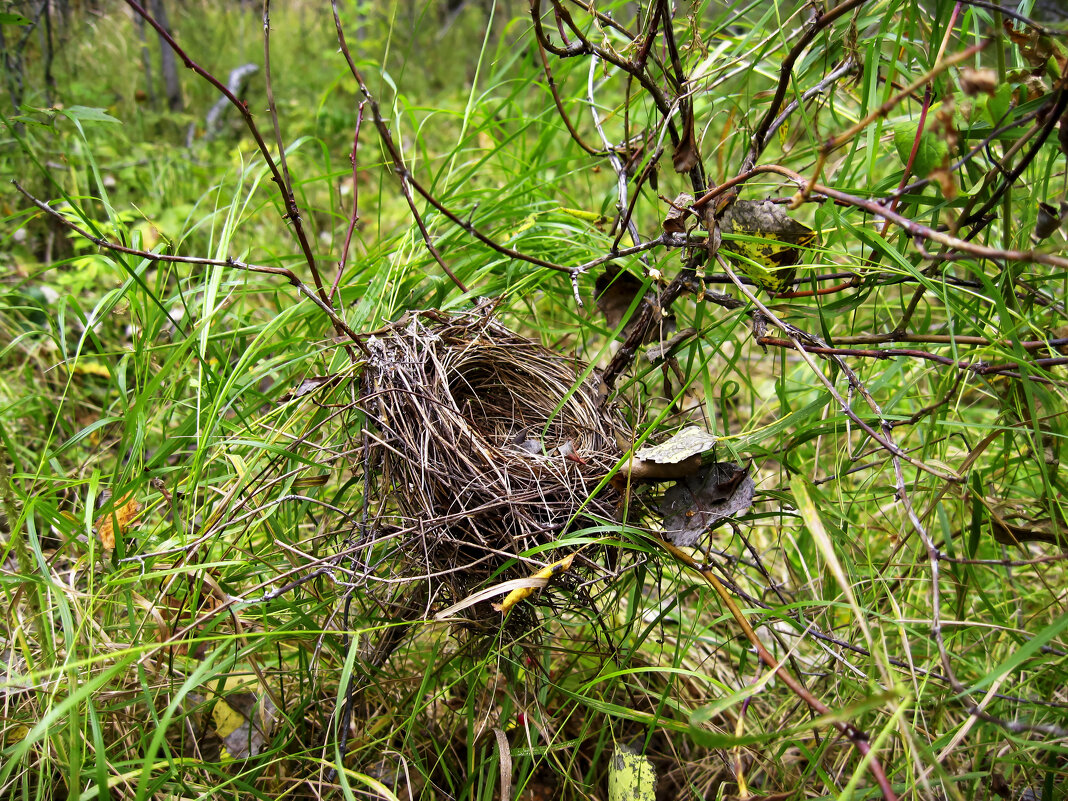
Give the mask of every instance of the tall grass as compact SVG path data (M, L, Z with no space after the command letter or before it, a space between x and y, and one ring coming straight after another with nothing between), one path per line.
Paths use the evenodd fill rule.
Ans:
M647 514L568 532L569 545L602 544L616 556L551 589L525 636L469 636L434 620L430 602L405 620L373 603L348 556L363 531L394 511L366 505L365 420L348 406L360 371L323 311L279 277L216 265L178 264L94 247L5 187L0 329L0 501L5 523L0 588L0 796L15 798L501 798L501 770L512 798L605 798L614 750L625 744L652 758L662 797L877 798L869 763L832 724L862 729L900 797L1058 798L1065 771L1064 483L1059 470L1064 431L1065 270L1015 259L924 260L911 235L828 199L795 212L820 235L798 276L854 271L856 284L835 294L761 301L790 323L848 354L809 365L794 348L761 345L753 334L753 301L733 310L686 294L670 311L695 334L676 348L673 367L637 357L614 394L640 440L696 423L718 436L717 457L751 464L757 502L739 522L716 529L693 559L714 568L764 645L831 712L815 714L758 657L711 583L659 547ZM617 175L570 137L549 92L525 10L467 7L447 29L438 5L341 8L353 51L413 176L448 208L499 244L560 265L580 265L611 251ZM467 310L481 297L501 298L498 319L524 335L604 369L618 350L622 327L605 321L593 297L600 266L576 277L578 305L568 275L504 257L417 197L425 228L466 293L444 274L427 249L333 37L328 9L301 4L272 8L273 87L296 198L327 284L333 281L356 199L360 216L334 304L351 330L370 333L416 309ZM188 74L184 114L151 111L136 99L140 44L127 13L111 5L67 19L57 72L63 109L45 110L33 85L21 110L4 109L3 171L93 235L140 250L284 267L311 281L263 158L241 132L185 147L186 129L216 97ZM761 159L810 175L821 146L935 66L944 37L953 54L996 30L993 11L965 6L946 37L955 4L874 0L836 23L797 64L787 100L799 97L850 52L864 69L801 105ZM676 18L706 170L717 183L736 174L809 5L782 1L700 5ZM563 107L586 142L597 143L592 104L613 143L659 118L613 68L577 58L550 60ZM822 181L849 196L880 199L898 188L905 169L893 135L921 114L922 87L831 154ZM192 3L172 12L178 41L215 75L262 56L260 10ZM1040 203L1064 199L1065 161L1053 137L1023 173L975 244L1027 251ZM925 226L953 225L990 167L1021 135L1015 129L957 174L957 198L930 184L903 195L898 210ZM656 187L641 190L633 215L647 239L659 235L666 203L689 187L666 153ZM617 260L654 292L680 272L680 252L663 249ZM998 71L998 83L1027 86L1022 48L1001 37L971 63ZM994 125L956 91L962 149L979 142ZM885 434L924 469L896 465L854 418ZM749 181L744 197L790 196L776 175ZM258 123L270 131L261 75L249 96ZM1018 120L1057 92L1048 76L1044 95L1012 105ZM597 9L636 30L633 8L614 3ZM946 109L958 70L931 78ZM707 287L746 298L710 264ZM373 653L393 632L400 646L379 666ZM616 34L574 9L580 24L614 42ZM934 560L909 518L910 505L939 556ZM397 582L388 598L400 604L419 584ZM359 116L356 189L348 158ZM329 376L339 382L311 393L304 381ZM1038 247L1063 252L1062 232Z

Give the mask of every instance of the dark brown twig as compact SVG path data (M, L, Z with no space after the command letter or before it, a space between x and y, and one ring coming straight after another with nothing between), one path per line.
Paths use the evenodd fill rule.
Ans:
M127 4L151 26L183 62L185 66L207 81L228 99L240 112L282 196L285 208L285 217L291 222L302 252L311 272L316 291L322 303L327 307L331 305L320 277L311 247L302 223L300 212L293 195L288 189L288 182L280 171L254 120L247 104L239 99L217 78L194 61L178 44L164 27L135 0L126 0Z
M229 258L220 260L207 258L162 254L126 247L92 235L62 215L46 203L29 194L17 181L11 180L18 191L40 209L83 238L106 250L126 254L153 261L208 266L222 266L239 270L282 277L300 293L310 300L329 317L336 328L348 337L367 354L366 347L356 333L338 315L335 309L309 288L290 269L252 264Z
M786 56L780 67L780 78L770 105L764 116L752 134L750 148L743 161L741 172L745 172L755 165L769 140L769 133L779 113L792 77L794 65L818 34L839 18L862 5L867 0L846 0L817 17Z

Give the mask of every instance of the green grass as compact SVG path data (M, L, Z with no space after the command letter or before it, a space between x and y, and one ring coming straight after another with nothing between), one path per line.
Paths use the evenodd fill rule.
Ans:
M637 436L656 440L690 422L720 437L717 456L751 462L759 493L748 515L711 535L708 555L762 642L831 711L816 714L762 664L713 586L658 547L648 512L567 532L566 543L613 555L543 594L525 636L471 636L432 619L417 582L372 582L358 575L352 543L398 509L376 507L359 449L373 429L351 404L361 373L323 312L278 276L123 255L80 240L7 186L1 187L0 462L0 798L499 798L501 765L511 765L512 798L605 798L613 749L631 745L652 759L665 797L718 799L786 793L789 798L879 798L870 770L834 722L863 729L899 797L989 798L991 791L1056 799L1066 778L1065 555L1049 540L1008 545L996 538L1000 516L1024 533L1063 532L1064 371L1060 345L1043 352L1024 343L1065 337L1067 273L1056 265L991 259L924 260L910 235L848 205L814 201L791 213L821 233L798 277L853 270L857 284L834 294L762 301L779 317L837 347L899 353L840 356L881 412L881 420L839 364L816 353L813 364L856 414L929 471L893 460L843 409L798 351L755 342L751 302L732 310L685 294L673 307L679 328L697 332L676 351L677 373L637 356L613 396ZM289 268L308 286L312 280L261 155L241 132L185 147L186 130L215 99L210 86L183 74L187 113L155 111L134 95L142 79L137 31L118 5L66 19L55 68L61 113L46 109L39 52L28 50L24 107L5 106L0 169L95 235L139 249ZM481 233L527 255L574 267L610 252L617 196L614 169L574 143L550 98L525 9L496 7L490 35L483 10L470 6L444 32L438 6L371 8L360 39L352 6L341 7L351 45L415 179ZM365 108L358 149L359 220L335 305L353 331L372 332L414 309L466 310L480 297L503 297L496 314L509 328L604 369L618 347L593 298L600 267L578 276L579 306L567 275L503 257L418 198L416 205L444 261L470 291L459 291L426 250ZM353 206L350 152L359 94L335 43L328 8L272 7L274 90L297 201L326 285L333 281ZM865 69L800 107L758 160L811 176L820 147L933 67L954 4L875 0L837 21L797 63L786 100L797 98L852 52ZM713 3L675 17L707 174L718 183L736 174L810 6L781 0L725 10ZM905 170L892 134L920 118L922 88L831 154L820 183L858 198L881 198L898 188ZM193 4L171 11L179 43L215 74L263 56L259 9ZM1064 199L1066 162L1053 133L974 243L1027 251L1040 203ZM645 94L599 63L595 101L610 141L652 130L637 173L655 150L662 120ZM898 212L935 229L985 202L988 153L956 174L956 198L931 185L903 195ZM588 58L549 59L564 107L585 141L599 145L587 98ZM633 215L644 238L658 236L667 204L690 184L672 170L669 142L655 188L643 187ZM993 130L952 69L931 78L936 99L953 92L961 153ZM1027 63L1017 44L998 38L973 64L999 70L999 82L1020 85ZM669 282L681 268L680 251L661 248L617 262L641 278L654 268ZM990 11L964 7L945 54L975 43L994 25ZM775 174L746 182L743 198L790 197L796 188ZM100 527L133 499L141 512L106 548ZM257 121L271 138L261 71L250 90ZM369 667L368 647L404 635L380 671ZM330 389L287 401L306 378L338 375ZM942 559L937 577L898 486ZM1017 120L1054 96L1049 74L1042 95L1007 110ZM1006 375L959 369L945 361L1019 366ZM347 736L338 737L349 687L360 690ZM708 288L744 296L710 264ZM990 146L999 159L1022 133L1016 128ZM623 47L621 35L604 25L592 39ZM384 560L376 578L402 578L403 566ZM616 19L634 31L633 8L612 4ZM1060 231L1037 249L1064 252ZM899 327L910 339L870 341ZM593 31L589 16L573 6L577 26ZM366 556L393 559L388 541ZM933 636L940 619L945 658Z

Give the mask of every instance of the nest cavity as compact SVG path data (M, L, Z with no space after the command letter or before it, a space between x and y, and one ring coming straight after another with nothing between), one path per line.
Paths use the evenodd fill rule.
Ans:
M372 461L379 481L367 483L375 507L398 515L408 575L447 576L443 601L455 602L494 574L500 579L530 574L529 566L501 573L501 566L531 548L555 541L569 530L616 517L620 497L604 480L622 454L617 441L626 428L617 411L602 406L597 380L580 361L554 352L505 328L486 313L450 316L432 310L409 316L366 340L371 355L363 374L360 405L368 420ZM564 554L545 553L546 562Z

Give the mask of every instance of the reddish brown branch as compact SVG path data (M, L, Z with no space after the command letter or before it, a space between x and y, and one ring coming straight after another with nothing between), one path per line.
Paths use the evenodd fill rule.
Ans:
M282 196L286 218L291 222L302 252L311 272L316 290L323 304L330 307L330 302L320 277L313 253L301 220L300 210L285 178L280 171L254 120L247 104L236 97L233 92L218 79L192 59L178 44L166 29L135 0L126 0L127 4L153 28L190 70L208 82L227 98L240 112L263 157Z
M300 293L310 300L329 317L336 328L352 340L367 356L371 355L356 333L338 315L335 309L309 288L290 269L246 263L232 258L218 259L161 254L124 246L93 235L68 219L46 203L31 195L16 181L11 182L20 193L41 210L60 222L81 237L104 249L153 261L206 266L220 266L245 271L282 277Z

